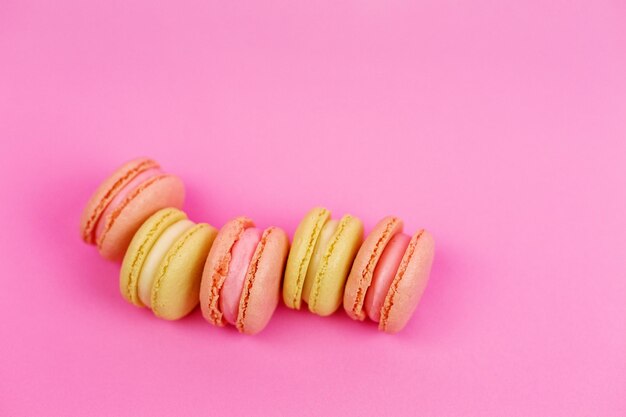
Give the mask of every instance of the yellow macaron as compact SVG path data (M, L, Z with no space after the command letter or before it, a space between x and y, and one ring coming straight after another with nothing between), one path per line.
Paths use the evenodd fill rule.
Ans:
M300 309L302 299L306 302L310 311L321 316L326 316L335 312L342 303L344 285L352 264L363 238L363 223L357 218L347 214L339 220L330 220L331 214L329 210L317 207L311 210L304 218L296 230L286 267L283 288L283 300L288 307L295 309Z
M204 263L217 233L216 229L205 223L195 223L189 220L183 211L173 208L166 208L157 212L145 221L135 234L126 252L122 265L120 276L120 290L123 297L133 305L150 307L156 316L170 320L182 318L194 309L198 302L199 291Z

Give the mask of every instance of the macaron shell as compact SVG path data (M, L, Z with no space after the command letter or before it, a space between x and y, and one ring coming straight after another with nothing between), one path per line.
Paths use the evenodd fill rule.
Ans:
M103 219L105 223L104 230L97 243L100 254L105 258L111 260L121 260L134 234L145 221L153 214L159 210L168 207L181 208L184 201L185 191L183 182L175 175L163 174L150 179L134 190L119 207L115 209L107 219Z
M265 230L250 264L243 289L237 322L237 327L240 332L248 334L255 334L264 329L271 318L278 304L280 296L280 284L289 248L289 240L287 235L282 229L273 227Z
M127 250L123 260L120 275L120 291L123 297L129 302L137 306L144 306L138 295L138 280L144 262L148 254L155 243L164 231L170 226L179 221L187 218L186 213L174 208L166 208L159 211L146 220L135 234Z
M254 227L254 223L249 218L243 217L239 217L228 222L221 228L209 253L204 266L199 297L203 316L209 322L217 326L224 326L226 322L221 311L219 303L220 292L228 273L229 264L231 259L231 249L244 232L246 228Z
M366 293L371 283L375 267L387 244L394 235L402 231L403 223L398 217L388 216L381 220L370 233L363 243L357 254L348 277L343 298L343 304L346 312L353 320L363 320L366 316L363 307Z
M428 281L434 256L434 240L431 234L423 230L414 235L411 240L386 298L380 316L379 329L389 333L395 333L403 329L411 317L420 300Z
M326 253L320 263L319 270L312 285L308 305L311 312L323 316L330 315L338 309L342 302L344 286L352 264L363 238L363 223L355 217L346 214L341 220L332 238Z
M181 236L167 253L160 266L158 275L155 280L152 290L152 310L157 317L169 320L179 319L189 314L198 303L198 296L204 263L213 242L217 234L217 230L210 225L201 223L196 225Z
M126 163L120 167L104 181L99 186L89 200L86 205L81 216L80 223L81 236L86 243L95 244L95 240L94 231L99 218L115 195L140 173L146 170L154 168L159 168L159 164L148 158L137 158Z
M326 209L318 207L311 209L300 223L294 235L293 241L286 266L283 285L283 300L286 306L293 309L300 309L301 305L301 296L308 266L316 244L317 239L324 225L329 220L331 212Z

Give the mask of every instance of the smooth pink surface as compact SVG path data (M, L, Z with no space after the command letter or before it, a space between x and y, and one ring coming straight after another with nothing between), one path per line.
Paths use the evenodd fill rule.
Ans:
M579 416L626 416L626 114L626 7L622 1L568 2L529 1L317 2L268 1L252 5L240 2L48 2L0 1L0 187L5 198L0 206L2 266L0 300L0 416L264 415ZM353 322L341 311L329 318L280 307L265 330L254 338L240 335L234 327L216 328L204 321L199 311L178 322L163 321L126 303L118 293L118 265L102 260L93 246L83 244L77 232L81 210L100 180L127 159L144 155L154 157L167 172L181 175L187 185L189 218L219 226L236 215L249 215L262 228L277 224L292 234L305 212L315 205L360 216L368 231L387 213L403 218L407 232L426 227L438 243L430 283L412 321L393 337L378 331L374 322Z
M106 219L126 198L129 194L147 180L163 172L158 168L152 168L154 169L149 169L140 173L123 187L115 196L107 206L98 220L96 226L96 242L102 234L104 230Z
M231 324L236 325L240 302L248 267L260 240L263 232L257 228L248 228L243 233L240 238L233 246L231 253L232 257L229 264L228 272L220 293L220 307L225 319Z
M381 256L375 267L370 286L367 291L363 307L369 318L375 322L379 321L381 309L384 303L389 289L398 269L405 252L409 244L411 237L403 233L398 233L391 238L385 247Z

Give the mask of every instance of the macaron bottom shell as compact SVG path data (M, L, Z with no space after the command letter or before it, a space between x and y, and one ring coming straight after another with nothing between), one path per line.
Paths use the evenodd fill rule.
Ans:
M434 257L435 243L431 234L425 230L421 230L412 237L392 283L380 313L379 329L388 333L397 333L405 327L418 305L428 282Z
M265 230L249 266L242 293L236 327L240 332L251 335L259 333L266 327L278 305L280 296L280 288L286 260L289 249L289 239L287 235L281 228L272 227Z

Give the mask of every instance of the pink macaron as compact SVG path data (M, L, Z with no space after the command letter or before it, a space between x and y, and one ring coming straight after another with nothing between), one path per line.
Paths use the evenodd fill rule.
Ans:
M355 320L362 320L366 317L379 323L379 330L394 334L404 328L417 306L427 284L434 255L434 240L426 230L420 230L412 236L402 233L403 224L399 218L390 216L378 223L361 246L354 262L345 287L343 305L348 315Z
M223 326L227 323L235 326L242 333L255 334L263 330L271 318L278 304L282 276L289 247L288 236L281 228L271 227L263 231L255 227L253 222L245 217L240 217L226 223L219 232L210 251L204 268L200 292L200 303L203 315L207 321L217 326Z
M121 260L134 234L145 220L159 210L168 207L181 208L184 202L185 192L183 183L177 176L169 174L163 172L158 163L148 158L139 158L128 162L119 168L101 184L88 202L82 214L80 224L81 236L85 242L97 245L100 254L105 258L111 260Z

